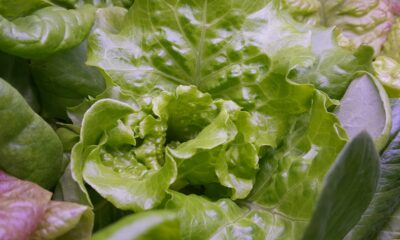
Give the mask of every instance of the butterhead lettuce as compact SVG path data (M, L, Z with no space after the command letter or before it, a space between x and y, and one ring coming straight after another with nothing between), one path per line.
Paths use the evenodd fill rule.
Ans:
M0 78L0 145L0 216L0 239L91 239L129 239L333 239L389 239L397 237L400 196L397 188L399 115L398 92L398 22L393 4L386 0L359 1L287 0L162 0L33 0L8 2L0 0Z

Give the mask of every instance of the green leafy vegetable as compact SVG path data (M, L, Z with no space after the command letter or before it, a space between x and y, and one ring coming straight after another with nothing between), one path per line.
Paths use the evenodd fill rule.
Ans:
M375 55L379 54L382 46L385 42L390 31L390 27L394 19L391 9L390 1L382 0L359 0L337 1L315 0L285 0L281 2L284 9L285 8L298 20L316 25L331 26L335 26L341 31L338 37L340 46L345 46L351 48L356 48L362 45L368 45L374 48Z
M343 150L327 175L325 181L325 185L315 209L311 220L302 239L342 239L347 233L358 221L363 213L367 208L373 196L378 183L380 170L379 165L379 157L371 138L365 131L356 136ZM366 167L369 171L364 171Z
M374 239L397 238L399 194L397 190L398 135L399 131L398 110L398 96L398 36L397 4L388 0L253 0L202 0L190 1L168 0L17 0L10 2L0 0L0 78L0 113L0 170L19 178L35 182L52 191L53 195L33 184L4 175L6 185L17 191L22 185L26 192L15 195L2 194L2 172L0 172L0 238L23 239L90 239L93 232L95 239L311 239ZM382 152L379 165L375 147Z
M44 59L36 60L32 61L31 66L33 76L36 84L40 90L40 94L44 110L49 117L67 118L66 111L66 107L72 107L81 103L84 98L90 96L95 96L101 93L105 88L105 83L101 75L96 68L85 66L87 47L87 43L85 42L76 47L56 54Z
M399 63L393 59L389 57L385 56L380 56L374 61L373 65L376 75L377 78L385 89L389 96L390 97L400 97L400 78Z
M49 189L55 185L61 175L64 168L62 160L62 144L51 127L33 111L18 92L4 80L0 79L0 108L1 112L0 117L0 125L3 126L0 130L0 167L8 173L23 179L35 182L44 187Z
M142 240L161 239L172 240L179 239L179 224L176 213L165 210L159 210L157 211L150 211L142 213L136 214L126 217L114 224L108 227L97 233L93 236L93 240L110 239L117 239L124 240L135 239Z
M6 19L0 15L0 50L10 54L25 58L42 58L50 55L58 51L64 50L78 45L83 41L88 34L94 21L94 9L91 5L86 5L77 10L69 10L59 7L49 7L41 9L25 17L21 17L11 21Z
M123 209L141 210L155 207L162 202L166 190L176 177L176 163L169 158L164 159L163 146L165 139L165 125L162 120L140 112L135 112L134 108L125 103L110 99L105 99L97 102L87 111L83 120L81 141L72 150L72 170L75 177L84 189L82 178L107 199L117 206Z
M2 66L0 69L0 77L12 85L25 99L30 106L35 112L39 112L40 106L38 96L37 89L32 80L29 69L29 61L10 55L0 52L0 65Z

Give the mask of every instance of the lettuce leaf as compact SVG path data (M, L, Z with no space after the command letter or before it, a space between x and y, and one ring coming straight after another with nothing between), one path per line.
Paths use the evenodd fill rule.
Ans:
M90 208L86 206L73 203L64 202L50 201L51 197L51 193L35 184L27 181L23 181L8 175L0 170L0 237L3 239L41 239L90 239L93 225L93 214Z
M43 109L43 115L59 119L67 119L66 108L80 104L84 98L91 96L96 96L105 90L105 82L100 73L97 69L85 65L87 50L87 42L80 43L80 45L68 50L62 51L44 59L32 60L30 65L32 74L39 90Z
M93 236L92 240L113 239L118 239L122 240L137 239L143 240L160 239L172 240L179 239L179 223L177 214L174 212L166 210L154 210L127 216L116 223L98 232Z
M163 146L165 142L166 129L164 120L136 110L126 103L111 99L104 99L96 102L85 114L82 125L81 141L75 145L72 151L72 170L74 177L84 191L83 179L104 197L121 209L129 209L137 211L156 207L163 199L166 190L176 177L176 163L168 158L164 160Z
M25 17L20 17L13 20L8 20L0 15L0 50L10 54L24 58L42 58L50 55L58 51L64 50L78 45L86 38L93 24L95 16L94 9L91 5L86 5L76 10L69 10L59 7L53 6L40 9Z
M0 124L7 127L0 128L0 168L8 173L18 177L22 179L32 181L48 189L54 187L62 173L65 167L63 160L63 151L62 144L53 129L38 115L31 109L24 99L13 87L0 78L0 110L3 112L0 115Z
M338 38L339 45L354 49L362 45L368 45L373 47L376 56L380 54L382 46L385 43L394 19L391 9L390 1L382 0L352 0L340 1L336 0L332 1L320 0L303 0L297 1L289 0L285 0L281 2L282 8L286 9L299 21L310 24L326 26L336 26L339 30Z

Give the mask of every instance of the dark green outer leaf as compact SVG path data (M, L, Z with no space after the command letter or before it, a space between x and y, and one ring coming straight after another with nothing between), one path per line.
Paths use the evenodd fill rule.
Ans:
M373 142L371 138L366 132L362 132L353 139L344 149L338 157L325 179L325 185L323 189L309 225L303 237L304 240L318 240L322 239L329 240L333 240L342 239L348 232L359 220L362 214L368 206L372 198L378 183L379 175L379 157L377 153Z
M41 9L26 17L23 17L10 21L0 15L0 50L10 54L25 58L42 58L50 55L58 51L73 47L82 42L87 36L94 22L95 14L95 9L91 5L86 5L77 10L69 10L59 7L49 7Z
M39 89L42 102L43 108L47 116L67 119L66 108L78 105L85 97L92 96L94 97L104 91L105 87L105 83L99 71L93 67L85 65L87 50L87 42L85 41L76 47L56 54L44 59L36 60L32 60L31 68L34 79Z
M21 179L33 181L46 188L51 188L56 184L63 171L62 166L63 153L62 144L53 129L31 109L20 94L10 85L6 82L0 79L0 127L0 164L0 168L13 175Z
M34 84L31 78L31 74L29 70L29 64L28 60L23 59L1 52L0 53L0 78L2 78L6 81L10 83L13 87L17 89L22 96L23 96L30 106L35 112L39 112L40 108L36 86Z
M380 162L381 166L381 173L377 190L368 208L357 225L347 237L347 239L374 239L379 232L389 220L390 216L394 213L399 206L400 202L400 181L399 177L400 169L400 134L398 133L382 154ZM394 115L398 114L399 111L394 107Z

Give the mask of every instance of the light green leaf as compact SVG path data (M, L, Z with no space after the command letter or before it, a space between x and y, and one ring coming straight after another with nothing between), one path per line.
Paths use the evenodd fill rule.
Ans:
M202 129L196 137L179 145L174 149L169 148L167 151L167 160L170 156L177 162L178 168L178 180L184 180L192 184L197 185L213 183L220 183L224 186L233 190L232 197L234 199L246 197L251 190L255 180L255 176L258 169L258 146L255 142L256 138L256 129L249 113L240 111L237 105L230 101L217 103L215 107L219 106L220 112L211 123Z
M360 47L354 52L351 51L338 46L334 39L335 36L332 28L325 29L317 29L312 31L312 49L318 60L316 60L313 65L306 68L298 67L294 70L295 75L290 78L294 81L302 83L311 83L319 89L327 93L331 97L337 99L341 98L350 83L357 75L359 70L370 70L374 53L372 48L367 46Z
M72 154L72 166L74 177L84 191L83 179L105 198L121 209L129 209L137 211L153 208L160 204L165 195L165 191L176 178L176 163L168 158L164 160L165 124L162 119L157 118L142 112L137 112L128 104L113 99L104 99L96 102L85 114L82 125L81 140L74 148Z
M180 233L182 239L190 239L194 240L209 239L217 240L222 239L233 239L237 240L244 239L298 239L306 223L300 220L295 220L279 214L275 214L273 210L267 209L248 203L242 208L230 199L220 199L214 203L204 197L195 195L186 195L176 192L171 192L171 198L165 203L165 208L177 211L179 222L180 220Z
M303 239L311 240L328 239L326 240L342 239L359 220L371 201L378 183L380 170L379 163L379 156L371 138L366 132L362 132L353 138L353 139L342 151L326 176L324 182L324 187L317 203L310 222L304 234Z
M291 0L284 0L282 3L282 8L287 9L297 20L311 24L327 26L335 26L339 29L340 33L338 37L339 45L354 49L362 45L368 45L374 48L375 56L379 55L382 46L385 42L390 31L390 27L394 20L394 17L391 11L390 1L382 0L350 0L346 1L314 0L301 0L297 1Z
M26 17L21 17L14 20L10 21L0 15L0 50L10 54L25 58L44 58L58 51L64 50L78 45L86 38L90 31L94 21L95 15L93 6L86 5L76 10L69 10L59 7L47 7L39 10Z
M341 101L341 105L337 108L336 113L351 139L361 132L365 130L372 136L378 149L381 150L386 144L389 137L392 122L391 117L391 110L388 97L382 86L370 75L365 74L354 81L353 80Z
M298 235L295 239L299 238L305 227L312 215L315 204L322 189L322 181L346 141L346 135L335 115L327 111L328 107L332 106L332 102L322 93L317 91L313 99L313 103L309 112L296 117L290 120L290 128L286 133L286 137L281 147L274 151L272 151L261 160L260 167L256 182L252 191L244 203L249 204L258 208L269 209L275 216L285 216L282 221L289 222L291 227L297 230Z
M155 210L131 215L120 220L114 224L103 229L95 234L92 239L95 240L109 240L113 239L118 240L128 240L132 239L143 240L151 240L156 239L175 240L180 239L179 224L177 215L174 211L160 210Z
M129 89L145 98L158 89L171 90L180 85L195 85L201 91L210 93L214 96L233 100L248 109L256 109L265 112L282 112L282 105L288 113L305 112L313 91L311 86L298 85L286 82L285 77L291 69L297 66L305 66L313 63L313 57L310 48L310 32L297 29L274 11L271 6L260 1L253 4L235 0L226 0L224 6L230 7L221 9L222 3L217 1L197 3L163 2L140 0L135 3L126 16L122 30L117 32L101 25L95 29L89 38L90 51L87 64L99 67L104 71L105 77L125 89ZM207 19L202 18L201 12L207 12ZM176 17L158 17L162 12L164 16L178 16ZM271 34L279 30L281 35ZM297 50L298 54L286 54ZM280 91L276 91L276 85L280 85ZM270 71L271 63L274 68ZM235 11L242 8L244 11Z
M400 64L395 60L389 57L385 56L378 56L375 60L373 64L374 69L376 77L385 89L389 97L393 98L400 97Z
M400 27L400 19L398 18L397 17L392 26L387 40L384 44L383 46L383 50L382 54L391 58L392 58L398 62L400 61L400 47L399 43Z
M32 181L48 189L52 188L57 182L63 171L63 153L62 144L53 129L31 109L20 94L10 85L6 82L0 79L0 108L1 112L0 117L0 133L0 168L17 177L26 180Z

